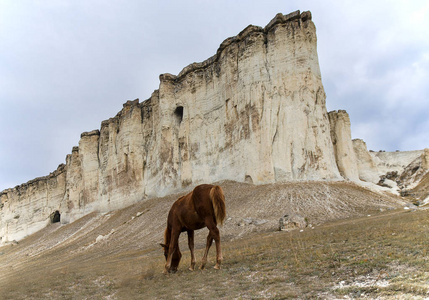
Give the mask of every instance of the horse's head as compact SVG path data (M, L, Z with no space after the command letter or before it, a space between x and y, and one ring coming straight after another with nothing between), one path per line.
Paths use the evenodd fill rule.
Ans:
M171 264L169 269L167 270L166 271L174 273L177 271L182 255L179 249L177 247L176 250L174 253L173 252ZM168 257L169 245L161 244L159 244L163 247L164 251L164 254L166 261Z
M167 260L169 247L170 246L160 243L160 245L164 250L164 255L166 260Z

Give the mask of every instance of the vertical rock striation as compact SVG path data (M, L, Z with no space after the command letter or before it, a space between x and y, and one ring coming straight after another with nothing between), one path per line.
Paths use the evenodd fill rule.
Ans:
M334 149L336 161L340 174L346 179L353 181L359 181L359 174L358 165L351 137L351 127L350 120L349 116L345 110L341 110L337 111L332 111L328 113L329 117L331 137Z
M301 14L297 13L286 17L279 14L265 29L250 25L237 36L224 41L214 57L202 63L189 65L177 76L166 74L160 76L159 102L161 113L160 143L162 182L168 190L191 183L224 179L243 181L247 178L255 183L263 183L288 180L339 179L329 131L329 122L325 105L325 98L317 56L315 27L308 12ZM182 113L179 119L176 113L179 109Z

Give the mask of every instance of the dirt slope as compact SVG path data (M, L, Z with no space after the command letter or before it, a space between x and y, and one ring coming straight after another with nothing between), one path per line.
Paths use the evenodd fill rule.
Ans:
M40 275L67 274L69 268L76 268L102 274L112 273L112 278L129 263L132 270L131 265L136 258L141 259L147 257L159 256L162 260L162 254L158 243L162 242L168 211L171 205L180 195L172 195L167 197L140 202L124 209L104 214L92 213L68 225L53 224L15 245L11 245L0 248L0 290L7 287L16 280L30 279ZM351 183L337 182L310 182L263 185L253 185L226 181L218 183L223 187L226 197L227 219L220 231L223 243L247 236L255 231L277 231L279 218L286 214L296 213L307 219L309 223L315 225L330 221L369 214L399 207L404 204L397 198L377 194ZM207 229L196 232L196 247L201 248L205 242ZM250 219L266 222L261 225L246 224L242 219ZM186 249L186 234L182 234L181 247Z
M429 173L426 173L422 178L418 184L418 185L409 191L411 195L418 199L421 204L428 204L429 202Z

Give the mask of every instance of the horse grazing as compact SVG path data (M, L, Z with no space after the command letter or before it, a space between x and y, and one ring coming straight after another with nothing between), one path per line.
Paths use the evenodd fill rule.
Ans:
M222 255L220 241L220 236L217 224L223 224L226 214L224 194L221 186L204 184L195 187L193 191L175 201L168 214L167 225L164 236L164 244L160 244L164 249L164 253L166 260L164 271L165 275L169 272L176 272L182 256L180 252L178 239L181 232L187 231L188 237L188 243L191 254L191 263L190 270L194 270L196 261L194 253L194 231L206 227L209 229L206 246L200 269L204 269L207 259L207 255L214 239L216 246L216 264L214 268L219 269L222 259Z

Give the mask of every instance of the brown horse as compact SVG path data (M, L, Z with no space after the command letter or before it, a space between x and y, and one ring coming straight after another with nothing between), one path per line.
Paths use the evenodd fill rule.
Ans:
M193 191L175 201L168 214L167 225L164 236L164 244L160 244L164 249L164 253L166 261L164 273L172 272L176 272L182 255L181 255L178 241L180 233L186 231L188 235L188 243L191 254L191 263L190 270L194 270L196 262L194 252L194 231L206 227L210 230L207 238L207 242L205 251L200 269L204 269L207 259L208 251L214 239L217 253L216 260L216 264L214 268L219 269L222 259L220 240L220 236L217 224L222 224L226 215L224 193L220 186L203 184L195 187Z

